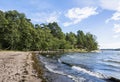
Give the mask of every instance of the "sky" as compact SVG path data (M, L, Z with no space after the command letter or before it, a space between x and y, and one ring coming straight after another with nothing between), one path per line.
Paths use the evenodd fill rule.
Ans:
M35 24L48 23L57 22L62 29L62 30L64 33L71 32L77 33L78 30L82 30L86 33L89 32L97 36L97 41L99 44L99 48L120 48L120 0L18 0L20 1L14 0L0 0L0 10L4 11L15 10L19 11L21 13L25 13L26 17L31 19L31 22Z

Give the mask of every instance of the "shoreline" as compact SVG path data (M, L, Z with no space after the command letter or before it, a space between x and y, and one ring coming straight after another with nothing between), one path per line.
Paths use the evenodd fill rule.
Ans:
M41 51L32 51L36 54L53 54L60 53L58 54L65 53L76 53L74 52L79 53L83 53L94 52L98 53L102 51L98 49L99 50L86 51L88 50L82 49L60 49L58 50L49 50L43 51L45 50Z
M0 82L75 82L70 78L69 78L66 76L52 72L47 69L42 61L39 59L38 54L34 53L34 50L33 52L29 51L31 52L14 51L0 51ZM119 80L115 78L111 77L107 79L103 79L106 81L114 82L115 81L120 82L120 80ZM34 63L37 67L38 70L35 69L36 67L34 69ZM32 58L35 57L36 59Z
M51 69L47 68L46 67L44 63L43 63L41 59L37 58L40 59L37 61L40 61L42 68L43 70L44 68L43 73L44 73L43 76L45 80L46 78L46 82L76 82L74 80L65 75L60 74L55 72L52 72ZM112 77L107 77L109 78L100 79L103 80L106 82L120 82L120 80L116 78ZM41 56L43 56L42 54ZM37 57L38 57L38 56L37 55Z
M43 80L40 82L46 82L46 79L44 77L44 67L42 63L38 58L38 54L35 54L34 52L30 53L32 54L31 58L33 62L32 61L32 66L36 73L38 78L41 78Z
M65 75L60 75L62 74L55 73L51 71L47 68L46 69L46 65L41 61L43 60L40 60L38 56L39 55L41 54L35 54L38 60L39 59L38 62L39 60L39 67L43 70L39 70L38 74L39 73L39 71L42 76L40 76L43 80L43 82L75 82L73 80ZM42 71L43 74L42 75L40 71Z

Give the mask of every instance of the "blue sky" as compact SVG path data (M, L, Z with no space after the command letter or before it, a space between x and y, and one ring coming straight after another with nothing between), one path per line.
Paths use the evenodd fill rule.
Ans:
M120 48L120 0L18 0L20 1L14 0L1 0L0 3L0 10L5 11L12 10L16 10L20 12L25 13L27 17L31 19L34 24L48 23L51 22L58 22L58 23L61 27L64 33L69 32L71 31L75 33L78 31L76 30L82 30L85 32L90 32L95 35L97 36L97 40L100 46L98 47L103 48Z

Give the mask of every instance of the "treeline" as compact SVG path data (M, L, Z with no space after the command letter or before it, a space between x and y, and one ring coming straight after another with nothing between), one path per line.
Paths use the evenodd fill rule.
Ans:
M25 14L17 12L18 11L14 10L12 11L8 11L6 12L0 11L0 49L11 50L48 50L65 49L84 49L89 51L94 50L96 50L98 45L96 41L96 40L95 36L89 33L86 33L86 35L83 31L79 30L76 34L72 32L68 33L63 33L59 25L55 22L47 24L35 24L37 25L32 24L31 20L27 18L26 18Z

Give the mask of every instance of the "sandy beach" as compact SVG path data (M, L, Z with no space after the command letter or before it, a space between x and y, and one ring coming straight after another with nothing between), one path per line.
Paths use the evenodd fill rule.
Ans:
M20 52L16 51L18 52L12 51L0 51L0 82L41 82L41 79L38 78L37 75L32 67L32 63L33 61L31 59L31 55L33 55L29 52Z

